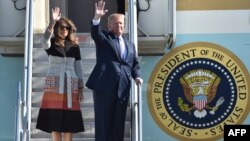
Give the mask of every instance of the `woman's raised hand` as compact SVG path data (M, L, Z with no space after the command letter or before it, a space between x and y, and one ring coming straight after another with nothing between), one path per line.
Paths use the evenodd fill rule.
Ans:
M61 17L60 7L59 9L59 7L55 7L53 8L52 9L52 18L54 21L58 21Z
M53 8L52 8L51 12L52 16L51 14L52 18L52 21L51 19L50 23L48 27L48 30L51 32L53 32L53 29L56 22L59 21L60 17L61 19L61 15L60 8L59 7L55 7Z

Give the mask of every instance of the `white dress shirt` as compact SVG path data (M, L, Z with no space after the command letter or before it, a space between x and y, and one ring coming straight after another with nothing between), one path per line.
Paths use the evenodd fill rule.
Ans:
M125 59L126 55L126 49L125 42L122 36L117 37L119 40L120 48L121 54L121 58L124 59Z

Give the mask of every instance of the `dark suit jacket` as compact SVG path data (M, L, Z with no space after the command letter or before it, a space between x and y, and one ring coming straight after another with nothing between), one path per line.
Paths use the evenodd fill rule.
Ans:
M124 98L128 96L129 91L131 83L131 78L135 78L140 77L140 69L138 61L136 54L135 47L133 43L124 38L127 52L125 59L121 59L119 52L117 48L117 44L115 35L111 32L104 31L100 29L99 25L92 25L91 30L91 35L96 45L96 53L97 61L95 66L89 78L86 83L86 85L89 89L105 92L113 92L118 86L118 91Z

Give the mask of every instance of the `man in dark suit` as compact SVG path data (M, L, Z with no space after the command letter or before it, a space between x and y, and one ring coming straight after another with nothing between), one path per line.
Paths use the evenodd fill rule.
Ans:
M108 10L104 10L105 6L105 2L102 0L95 4L95 15L93 21L92 19L91 35L96 45L96 53L97 61L95 66L86 84L87 87L93 90L94 94L95 120L95 137L96 141L123 141L124 135L124 129L126 113L127 106L130 92L131 81L132 77L137 85L142 84L142 80L140 77L140 69L138 61L134 44L123 37L122 35L124 31L124 15L116 13L109 16L108 19L108 27L109 31L101 30L100 26L99 26L101 18Z

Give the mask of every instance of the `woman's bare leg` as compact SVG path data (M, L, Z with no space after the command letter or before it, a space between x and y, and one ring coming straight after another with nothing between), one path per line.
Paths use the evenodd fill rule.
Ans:
M53 141L62 141L62 136L60 132L58 132L52 131L52 135Z
M73 135L74 134L70 132L66 132L65 134L64 132L64 141L72 141Z

